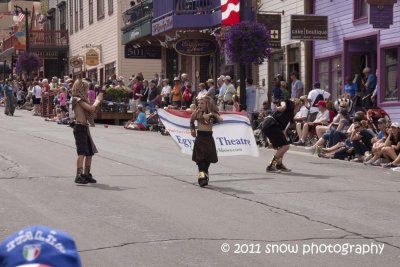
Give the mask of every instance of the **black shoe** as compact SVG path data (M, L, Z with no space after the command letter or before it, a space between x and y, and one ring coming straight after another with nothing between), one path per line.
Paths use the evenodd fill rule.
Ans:
M87 174L86 173L85 177L88 183L97 183L97 180L94 179L91 173Z
M75 181L75 183L80 184L87 184L88 182L85 176L83 175L78 175L80 176L76 176Z
M267 172L276 173L281 173L281 169L280 171L276 166L272 165L269 165L266 169Z
M282 172L291 172L291 169L286 168L283 164L278 164L277 163L276 168Z
M305 146L305 142L301 141L297 141L299 142L294 142L293 145L298 146Z

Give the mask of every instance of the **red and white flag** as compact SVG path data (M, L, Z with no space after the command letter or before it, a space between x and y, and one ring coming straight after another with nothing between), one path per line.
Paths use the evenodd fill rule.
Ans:
M221 24L224 26L228 26L236 24L240 22L240 0L221 0L221 9L222 17Z

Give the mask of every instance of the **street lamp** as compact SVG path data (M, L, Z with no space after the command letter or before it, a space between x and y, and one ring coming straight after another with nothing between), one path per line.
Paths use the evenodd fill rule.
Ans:
M27 8L25 8L25 12L20 6L16 5L14 5L15 10L15 15L13 16L13 20L15 23L19 23L20 21L19 13L21 13L25 15L25 29L26 47L26 52L29 53L29 36L28 21L28 17L30 13Z

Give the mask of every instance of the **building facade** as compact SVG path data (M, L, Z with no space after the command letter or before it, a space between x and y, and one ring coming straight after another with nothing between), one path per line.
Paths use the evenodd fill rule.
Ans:
M279 47L273 46L271 58L259 67L259 79L260 84L265 84L269 94L269 99L271 99L271 94L274 83L274 77L281 75L287 82L290 87L290 73L295 72L299 73L299 78L304 84L306 94L312 87L312 41L303 41L290 39L291 16L296 15L312 14L314 10L313 1L303 0L305 1L276 0L262 0L258 16L258 22L265 23L270 32L272 40L280 37L281 42ZM280 25L275 25L278 23L269 24L270 19L262 17L270 15L280 16Z
M400 96L399 92L400 78L398 74L400 69L400 22L398 18L400 14L400 2L394 3L393 8L386 6L381 11L384 17L379 21L385 21L393 15L393 23L375 28L370 22L372 22L371 14L376 15L374 8L367 0L356 0L352 1L342 0L333 1L327 0L317 0L315 7L315 14L328 16L329 22L329 39L325 41L315 41L314 46L314 78L320 81L325 89L331 91L334 97L338 97L342 93L344 80L348 77L355 80L362 75L362 70L368 66L374 74L377 69L378 83L378 106L383 108L391 115L392 120L400 121Z
M67 74L68 46L68 34L66 30L46 27L46 20L51 17L46 14L41 14L42 8L39 1L8 1L5 6L4 2L1 7L2 10L6 9L8 10L1 20L4 24L9 25L8 35L3 35L2 46L2 50L0 54L0 60L9 65L12 72L16 73L15 68L15 63L19 55L26 50L25 41L26 32L25 27L27 19L29 24L28 30L29 38L29 52L37 53L42 62L42 66L39 71L34 74L43 77L61 76ZM30 15L21 17L19 23L15 23L12 18L14 13L14 4L20 6L23 10L27 9Z
M80 73L87 77L98 81L102 83L113 75L124 77L125 84L130 76L137 73L142 72L145 78L152 78L156 72L161 72L161 59L137 59L127 58L125 52L125 47L122 43L122 34L121 29L126 25L122 13L130 8L130 1L126 0L67 0L67 17L70 40L69 60L70 62L69 73L73 75Z

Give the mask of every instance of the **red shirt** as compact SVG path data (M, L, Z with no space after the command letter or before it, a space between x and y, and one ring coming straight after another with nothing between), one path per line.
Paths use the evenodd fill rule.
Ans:
M143 86L142 83L135 83L132 88L133 95L133 99L136 100L140 98L141 97L136 95L139 94L140 94L142 90Z

